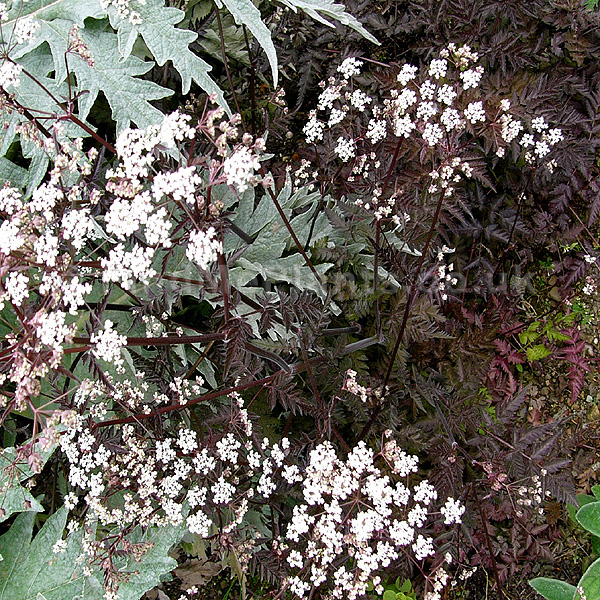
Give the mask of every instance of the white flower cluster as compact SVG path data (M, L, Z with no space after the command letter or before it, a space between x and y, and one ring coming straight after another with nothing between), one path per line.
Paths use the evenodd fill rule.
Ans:
M213 227L210 227L206 230L196 230L191 232L189 238L189 242L186 249L186 256L192 261L197 264L200 268L205 270L209 268L210 264L216 260L219 253L223 251L222 244L218 238L217 233Z
M93 351L96 356L101 359L119 366L124 362L121 354L121 349L125 346L127 338L125 336L119 335L117 331L113 329L113 322L108 319L104 323L103 330L97 333L91 335L90 342L95 345Z
M20 76L22 71L22 67L20 64L4 59L0 67L0 86L6 89L13 88L18 88L20 84Z
M357 372L349 368L346 373L343 389L360 398L363 402L367 402L372 396L379 398L381 397L381 389L376 389L374 390L370 387L366 387L359 384L356 379Z
M226 427L202 436L183 424L175 436L156 440L137 434L135 425L124 425L118 448L105 443L101 427L89 428L89 419L76 418L59 440L69 462L70 506L84 502L87 519L124 528L132 524L165 526L185 522L189 531L204 538L219 532L229 551L234 546L243 565L257 548L248 542L249 524L243 520L252 502L265 502L277 489L298 500L285 528L285 537L273 546L291 574L284 584L297 596L306 598L310 590L328 584L334 597L353 600L365 593L368 583L406 551L421 561L434 553L433 539L428 534L427 523L435 514L436 490L426 479L411 489L401 481L394 482L375 462L402 480L417 469L417 459L400 450L394 441L388 438L380 455L362 441L342 460L330 442L315 445L305 466L291 461L289 441L285 438L274 444L266 438L259 442L241 398L233 397ZM105 417L106 395L138 412L144 404L160 401L141 380L117 383L112 391L97 382L82 382L75 401L78 407L104 407L95 413L100 424ZM440 512L447 522L459 522L464 507L450 498ZM109 323L97 347L106 340L106 353L115 355L119 346ZM115 502L114 491L121 491L122 502ZM355 567L347 567L350 559Z
M331 597L353 600L362 596L376 573L382 571L410 546L416 559L421 560L434 553L433 540L422 531L430 515L429 509L437 498L437 492L429 482L423 480L412 491L400 482L394 484L375 464L376 454L361 441L349 454L346 460L339 459L330 442L323 442L311 452L301 485L305 502L294 507L291 521L286 530L286 538L293 543L293 549L288 554L288 565L300 571L288 580L288 586L298 597L306 597L311 589L319 587L327 580L333 581ZM398 449L393 441L388 441L380 455L398 475L404 476L416 469L416 457L410 457ZM442 512L448 521L457 522L464 509L459 503L449 498ZM352 555L354 567L350 572L339 558Z
M184 201L191 205L195 205L195 190L202 182L201 177L196 173L196 169L192 166L178 169L177 171L157 174L154 179L152 189L154 196L158 202L164 195L171 195L175 201Z
M227 184L236 187L239 193L245 192L249 185L254 185L257 181L255 172L260 169L260 164L258 155L252 151L252 149L246 146L240 146L233 151L225 160L223 164L223 171Z
M156 275L156 271L152 267L152 260L154 256L154 249L150 247L145 248L137 244L134 245L130 251L126 251L124 244L120 243L109 251L109 258L102 258L100 263L103 270L102 277L103 281L108 282L118 282L126 289L130 289L135 281L139 281L146 284Z
M107 172L107 176L117 182L107 186L108 191L121 192L129 192L125 195L130 196L142 186L140 180L149 176L149 168L155 158L155 149L160 148L170 149L175 148L177 142L193 139L196 134L196 129L188 124L192 117L180 113L177 111L165 117L160 125L153 125L143 129L126 129L119 134L116 144L116 148L120 161L118 167Z
M447 264L443 263L445 254L453 253L455 250L444 245L438 252L437 257L438 265L435 271L435 276L437 279L437 290L440 295L442 301L446 301L448 297L445 291L448 284L455 286L458 282L458 280L454 274L454 263Z
M140 25L142 21L140 13L131 7L131 0L101 0L101 6L105 9L110 7L115 10L119 18L127 20L133 25ZM145 6L146 4L146 0L136 0L140 5Z
M429 150L433 156L442 156L443 161L460 160L460 155L473 139L492 131L492 144L498 157L505 156L507 145L516 144L514 151L517 155L521 152L528 163L543 160L550 171L557 166L556 162L545 158L554 146L564 138L560 129L551 129L542 116L534 118L530 126L532 133L525 133L519 138L527 125L509 113L510 101L503 98L495 108L479 99L479 89L484 73L483 66L476 64L480 57L467 46L458 47L451 43L442 52L420 71L416 65L404 64L397 76L398 86L381 105L357 87L353 77L359 74L362 62L354 58L347 58L338 69L339 77L330 77L326 82L322 82L316 110L311 111L303 130L308 143L323 142L328 134L334 152L343 163L352 163L352 172L348 179L349 183L360 177L366 182L380 163L365 147L366 142L376 146L391 134L425 146L421 152ZM357 205L373 212L375 218L394 217L396 195L383 196L375 190L371 199L356 198ZM348 136L348 131L356 131L358 116L369 108L371 112L363 135ZM444 189L447 196L454 190L451 186L434 184L428 188L431 194ZM470 177L471 170L469 166L462 171L463 177Z
M15 20L12 35L12 40L17 44L23 44L35 38L40 28L40 23L30 15L22 16Z

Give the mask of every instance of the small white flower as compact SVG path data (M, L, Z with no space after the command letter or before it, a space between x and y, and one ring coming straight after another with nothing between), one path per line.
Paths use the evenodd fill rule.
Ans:
M198 513L188 516L186 522L188 528L191 533L198 535L203 538L208 536L212 522L210 518L206 514L200 511Z
M482 66L478 66L477 68L473 69L469 69L460 73L460 77L463 82L463 86L465 90L477 87L482 77L484 71Z
M360 68L364 63L356 58L354 57L347 58L338 66L337 71L342 74L343 77L347 79L360 74Z
M10 88L8 87L18 88L20 84L20 75L22 71L22 67L20 64L9 62L8 60L4 60L0 66L0 86L4 88Z
M444 78L446 75L448 64L447 60L443 59L435 59L431 61L428 74L436 79Z
M216 231L213 227L209 227L206 231L196 230L191 232L188 245L186 251L186 256L204 270L208 269L211 263L217 260L218 253L222 251L222 242L218 240Z
M337 145L334 149L334 151L339 157L343 162L348 162L350 159L355 157L356 146L353 139L347 139L343 137L339 137L337 141Z
M104 323L103 330L91 335L90 342L94 345L93 354L101 359L119 366L124 362L121 356L121 350L126 344L127 340L126 336L119 335L117 331L113 329L113 322L107 319Z
M342 110L334 108L331 111L329 120L328 121L328 126L331 127L341 122L344 118L347 112L346 110ZM308 134L307 136L307 142L308 140Z
M441 512L445 519L444 523L448 525L461 522L461 518L465 511L465 507L458 501L452 498L448 497L445 505L441 508Z
M548 125L544 117L539 117L532 119L531 126L533 130L541 134L544 130L548 129Z
M457 94L453 87L447 84L443 84L439 89L437 93L437 100L442 103L447 105L451 105L456 97Z
M415 123L411 119L409 115L402 117L397 117L393 120L394 134L398 137L402 136L409 139L411 133L416 127Z
M397 77L398 82L403 86L404 86L411 80L415 79L418 69L417 67L409 64L404 64L400 72Z
M303 133L305 134L306 142L310 144L323 139L323 132L325 128L325 124L318 120L316 116L316 111L312 111L309 115L309 120L306 124L303 129Z
M467 120L474 124L478 122L484 122L486 117L482 102L480 101L469 103L464 111L464 115Z
M372 98L360 90L357 89L351 94L349 99L351 104L355 107L361 112L365 111L366 106L372 102Z
M426 143L430 146L434 146L440 142L444 138L444 133L441 127L437 124L427 123L422 134L422 136Z
M374 144L380 141L386 137L387 128L385 120L381 120L371 119L369 122L366 137Z
M258 158L247 146L242 146L233 152L230 156L226 158L223 164L223 172L226 178L228 185L235 185L239 193L243 193L248 187L255 175L255 171L260 170L260 163Z

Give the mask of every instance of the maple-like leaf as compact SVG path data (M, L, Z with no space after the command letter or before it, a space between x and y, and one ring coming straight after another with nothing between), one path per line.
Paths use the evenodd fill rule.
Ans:
M127 128L132 122L141 128L161 121L164 115L149 102L170 96L173 92L152 82L137 78L146 73L153 67L154 63L144 61L132 55L123 60L120 55L117 42L117 36L109 29L106 21L93 21L79 32L94 60L93 66L77 55L68 55L67 62L69 70L76 78L78 89L84 91L79 100L79 119L86 120L100 90L104 94L111 108L113 118L117 124L117 132ZM56 81L60 82L66 79L67 73L65 58L65 50L68 45L72 22L64 19L56 19L40 23L40 34L28 47L44 42L48 43L52 54ZM33 73L37 78L47 75L43 70Z
M83 575L83 565L77 559L83 552L83 532L81 528L63 539L68 512L65 506L50 516L38 534L32 539L35 513L23 513L18 516L12 526L0 539L0 600L73 600L77 598L88 600L100 600L105 596L101 585L103 573L98 566L93 566L91 575ZM145 531L138 527L128 537L128 541L146 549L141 556L113 556L113 565L122 574L117 596L121 600L137 600L147 591L157 585L162 577L177 565L176 560L169 556L169 550L182 536L184 526L147 527ZM55 547L62 539L63 551Z
M16 20L25 17L30 16L39 22L50 21L58 18L76 23L83 28L85 19L92 18L98 19L106 16L106 11L99 0L29 0L13 2L6 19L2 25L3 32L12 31Z
M225 105L221 90L208 74L212 67L189 49L189 44L197 39L197 34L186 29L180 29L174 26L185 18L185 12L172 7L165 7L163 0L147 0L145 5L139 4L136 9L140 16L141 23L133 23L120 17L115 9L111 7L108 12L111 25L116 29L120 55L126 59L131 55L136 40L140 35L159 66L163 66L169 59L182 78L182 91L185 95L189 91L192 79L208 93L217 95L220 104Z

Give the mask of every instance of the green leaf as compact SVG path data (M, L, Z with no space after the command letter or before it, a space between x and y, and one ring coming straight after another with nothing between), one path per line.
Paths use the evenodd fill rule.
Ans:
M576 592L576 587L565 582L549 578L541 577L530 580L529 583L538 593L548 600L573 600Z
M598 600L600 597L600 557L590 565L577 585L583 589L583 594L587 600Z
M254 5L251 0L215 0L220 8L224 4L233 16L237 24L248 27L256 39L265 51L270 64L275 88L278 84L278 67L277 56L275 48L271 38L271 34L269 30L262 20L260 11Z
M5 161L2 166L2 171L6 177L14 186L27 187L27 196L31 193L45 176L49 160L45 150L31 141L21 139L21 148L24 158L31 160L25 181L24 182L21 168L11 161L12 148L15 140L19 139L15 132L17 125L27 120L25 116L17 111L12 111L9 115L5 110L2 115L5 128L0 130L0 156L5 156ZM54 69L51 57L45 49L40 47L32 51L18 61L26 71L35 76L39 83L45 87L53 96L59 100L67 94L68 89L65 83L61 84L46 76ZM21 79L19 87L13 91L16 101L33 112L39 111L61 114L62 110L46 93L41 91L40 85L25 75L21 75ZM72 137L86 135L80 128L71 123L64 123L65 132Z
M600 485L596 485L591 488L592 493L597 500L600 500Z
M87 45L94 60L93 67L79 57L74 57L69 63L71 71L75 74L79 89L88 91L79 100L80 118L86 119L100 91L103 92L111 108L113 118L116 122L118 131L125 129L133 122L141 128L160 122L164 116L158 109L151 105L150 101L164 98L174 93L152 82L136 78L150 71L154 63L145 62L134 56L121 59L116 35L110 31L106 31L101 21L88 25L81 33L81 37ZM62 37L63 53L71 26L70 22L57 19L50 24L55 36Z
M106 16L106 11L102 7L100 0L87 0L84 2L80 0L29 0L26 2L12 2L12 7L8 14L8 19L3 25L3 31L7 30L12 31L15 22L19 17L30 16L34 17L38 22L43 21L50 21L58 18L68 20L83 27L85 19L90 18L101 18Z
M579 494L576 496L578 503L578 507L571 504L567 504L567 509L569 514L571 518L575 521L577 520L576 515L577 511L583 506L590 503L597 501L595 497L589 495L583 494Z
M13 513L26 511L41 512L43 508L27 489L19 484L34 476L26 460L17 458L17 452L15 448L11 447L0 451L0 509L0 522L6 521ZM39 444L35 444L34 451L38 452L44 466L56 447L52 446L43 451L39 449Z
M577 521L587 530L593 534L600 536L600 502L591 502L580 508L576 515Z
M570 336L566 335L559 331L551 324L550 324L545 328L545 332L550 342L551 341L566 341L570 339Z
M39 600L40 596L48 600L102 600L104 593L101 584L103 574L97 567L91 576L84 576L77 557L83 553L81 529L66 537L66 551L55 554L53 548L57 541L62 539L68 514L67 507L63 507L50 517L35 538L31 540L35 515L28 513L20 514L8 532L0 538L0 552L4 560L0 562L0 600ZM118 592L120 600L137 600L147 591L157 585L162 577L176 566L176 560L169 556L169 550L181 538L184 528L183 524L176 527L150 527L143 531L138 527L127 538L132 544L144 544L145 551L137 562L131 555L124 557L114 556L113 563L122 575Z
M76 532L67 538L65 552L54 554L53 547L62 537L68 513L67 509L63 507L49 518L35 538L31 540L35 515L31 513L24 513L18 516L9 531L0 538L0 553L4 559L0 564L0 600L36 600L42 597L48 600L74 600L78 598L89 600L101 600L103 591L98 581L93 577L84 577L76 560L82 549L81 544L82 532Z
M207 94L215 94L223 107L227 106L221 90L208 74L212 67L189 49L189 45L197 39L197 34L186 29L181 29L174 27L185 18L185 13L175 8L165 6L164 0L147 0L144 6L140 3L135 7L141 18L141 23L133 24L127 19L121 18L113 7L108 8L111 25L117 30L118 44L120 55L125 59L130 56L136 40L140 34L159 67L163 66L169 59L181 76L183 94L188 94L193 79Z
M0 157L0 184L3 185L7 182L18 188L23 188L27 185L28 174L27 170L15 164L6 158L4 157Z
M383 600L396 600L396 593L391 590L385 590L383 596Z
M379 44L378 40L365 29L356 18L346 12L343 4L337 4L331 0L280 0L281 3L287 6L296 12L299 9L305 12L315 20L327 26L334 27L334 25L324 17L329 17L359 32L364 38L376 44Z
M254 242L250 244L236 262L231 274L236 286L243 285L259 274L265 279L272 282L286 281L300 290L309 289L324 297L324 290L298 250L272 199L266 193L261 199L256 209L252 210L254 204L253 195L245 195L240 198L237 218L232 222L248 235L255 237ZM319 193L308 193L307 188L302 188L295 193L291 194L291 182L287 181L284 187L279 194L277 200L288 219L302 246L307 242L314 215L314 210L321 198ZM316 218L312 233L311 244L332 232L331 224L321 212ZM243 247L244 243L236 235L228 235L225 244L226 253ZM315 266L316 271L321 275L325 274L334 264L323 263ZM302 213L292 219L292 210L305 209ZM284 256L286 249L290 253Z
M543 344L537 344L533 346L528 348L527 349L527 357L529 362L533 362L537 360L540 360L550 355L551 351Z
M225 14L222 20L223 34L223 40L227 57L246 66L250 66L250 58L248 54L245 35L243 28L235 25L233 18L230 14ZM218 23L213 21L204 32L199 42L205 52L222 63L223 60L221 41L218 28Z
M120 566L120 572L131 574L119 587L119 600L137 600L146 592L160 583L162 577L177 566L177 561L168 554L172 546L180 540L185 530L183 522L180 526L151 527L143 531L139 527L127 538L131 543L148 544L149 548L138 563L132 556L128 556L124 564Z
M592 535L591 536L591 544L593 552L597 555L600 555L600 536Z
M539 336L538 330L542 322L536 321L529 325L527 329L519 334L519 340L522 345L526 345L535 341Z

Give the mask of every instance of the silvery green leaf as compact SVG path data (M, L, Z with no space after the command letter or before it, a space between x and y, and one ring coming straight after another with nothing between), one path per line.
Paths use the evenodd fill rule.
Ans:
M182 80L182 92L187 95L193 79L207 93L216 95L220 104L227 107L221 90L208 74L212 67L189 49L189 45L197 39L197 33L184 29L174 27L185 18L185 13L175 8L165 6L164 0L147 0L145 4L137 4L136 11L140 16L141 22L135 24L119 16L114 8L109 10L110 23L117 31L119 51L122 57L126 59L130 56L136 39L141 36L159 66L163 66L169 59L180 75Z
M38 534L32 539L33 527L35 516L32 512L19 515L7 533L0 537L0 553L4 559L0 564L0 600L37 600L41 595L47 600L102 600L103 591L99 582L95 577L83 577L82 566L76 561L82 550L81 531L73 533L65 540L66 546L63 552L55 553L53 549L57 541L62 540L68 512L65 506L50 516Z
M0 451L0 509L0 522L7 520L13 513L26 511L40 512L44 509L41 505L21 483L34 476L28 464L26 459L18 458L17 451L13 446ZM37 443L33 449L40 454L43 466L53 453L55 446L50 447L42 451Z
M84 562L77 559L83 552L81 528L66 537L64 551L55 552L55 544L63 538L68 512L65 506L48 518L37 535L32 539L33 527L35 516L32 512L19 515L7 533L0 537L0 554L4 557L0 564L0 600L38 600L40 596L48 600L101 600L105 595L100 583L103 579L103 574L97 566L89 577L83 574ZM120 600L138 600L147 591L157 585L162 577L176 566L176 561L168 555L169 550L182 536L184 526L147 527L145 531L138 527L127 538L132 544L140 544L142 551L138 561L131 555L113 557L113 564L123 575L118 591Z
M150 101L164 98L173 92L150 81L143 80L136 77L148 72L153 66L153 62L145 62L134 56L122 60L118 51L117 37L114 33L105 31L99 26L90 25L80 32L94 59L94 66L88 65L82 58L73 62L73 69L80 89L88 92L81 97L79 104L80 118L86 119L100 91L103 92L111 108L113 118L117 124L117 132L130 126L131 122L142 128L162 121L163 115L158 109L151 105Z
M276 51L272 40L270 31L262 20L260 11L256 7L251 0L217 0L217 6L224 4L233 16L238 25L245 25L250 30L265 52L270 64L273 78L274 86L278 86L278 64Z
M83 27L85 19L90 18L98 19L106 16L106 9L103 8L100 0L29 0L25 2L18 1L12 2L12 6L8 13L8 18L3 24L3 31L12 31L15 23L18 18L30 16L38 21L50 21L58 18L71 21Z
M328 17L359 32L366 39L376 44L379 44L378 40L365 29L356 18L346 12L343 4L337 4L331 0L280 0L281 3L287 6L296 12L299 9L305 12L315 20L327 26L333 27L334 25L324 17Z

